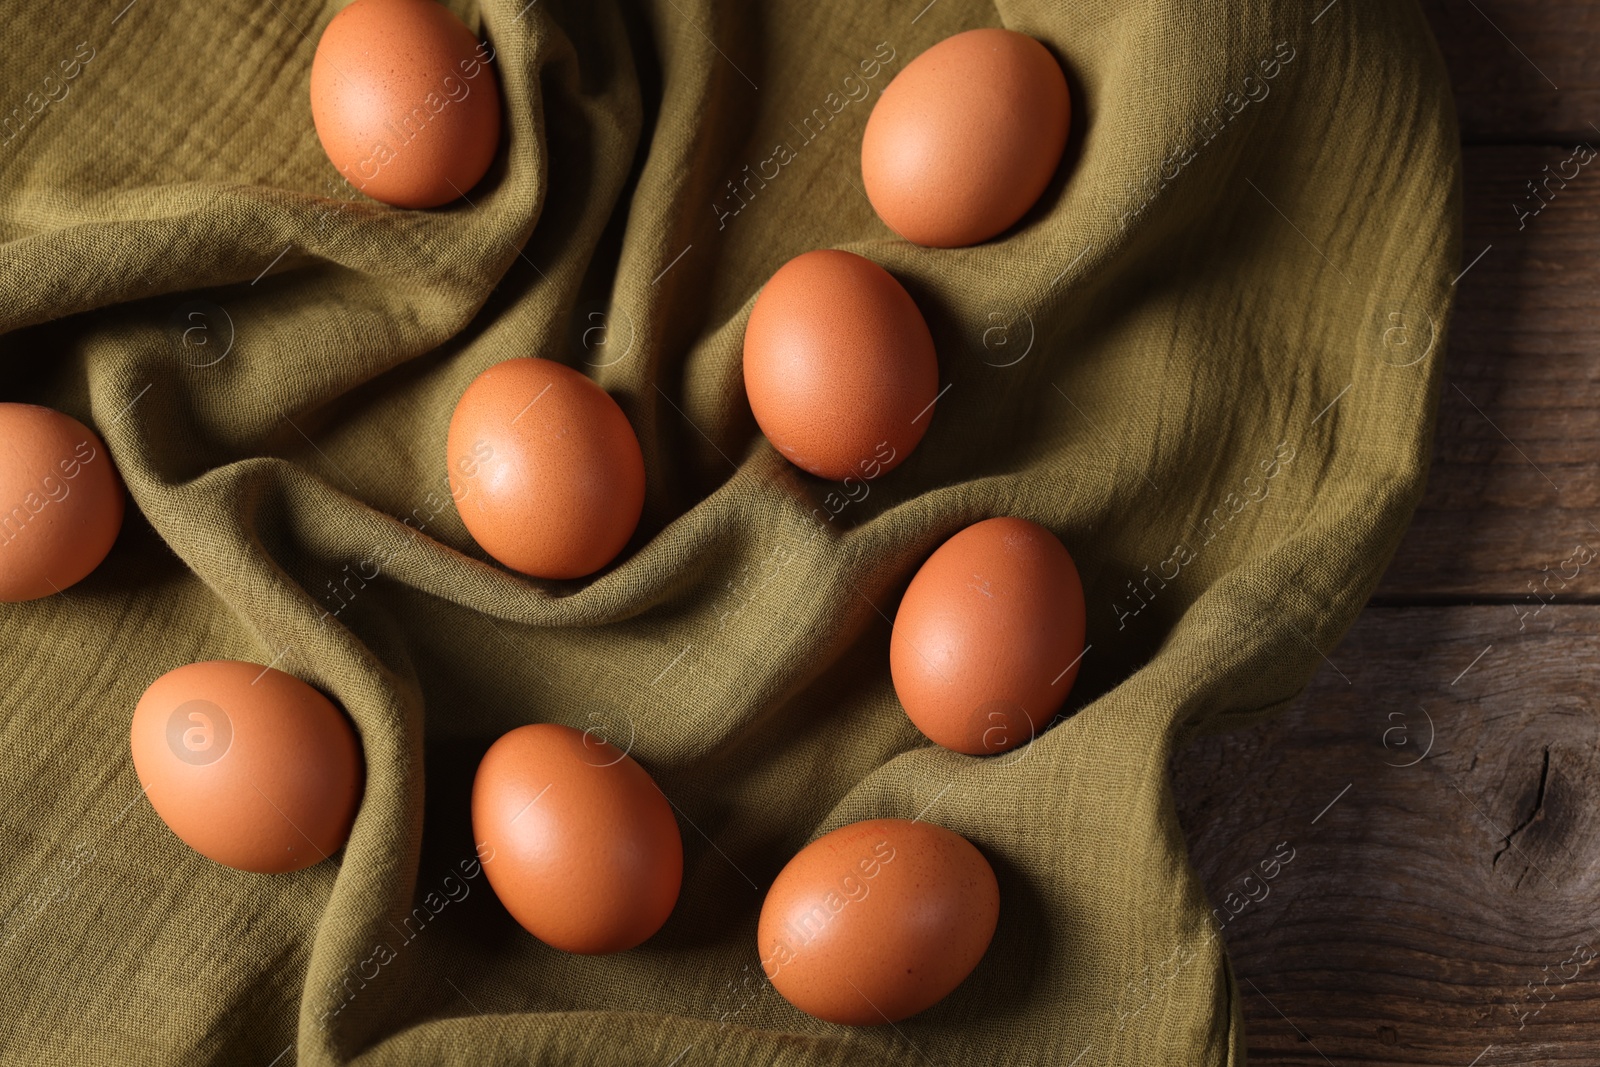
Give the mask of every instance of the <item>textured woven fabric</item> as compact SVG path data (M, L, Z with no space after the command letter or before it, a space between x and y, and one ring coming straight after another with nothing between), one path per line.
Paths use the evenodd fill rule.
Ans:
M1168 765L1198 731L1247 723L1293 697L1360 610L1400 538L1423 485L1460 228L1456 128L1442 67L1416 6L1387 0L979 3L500 2L456 9L494 44L507 124L499 158L468 201L427 213L388 209L345 188L319 148L307 103L310 59L335 4L120 0L12 7L0 28L0 399L49 403L103 434L135 505L107 563L65 595L0 609L0 1060L21 1063L1077 1064L1240 1064L1238 993L1174 814ZM753 935L764 888L808 839L853 819L920 816L966 835L992 860L1003 894L998 932L978 970L942 1004L893 1028L839 1028L799 1014L763 981ZM357 725L368 771L362 808L345 851L297 875L258 877L215 866L176 840L140 795L127 740L135 700L165 670L206 657L273 663L330 693ZM614 957L562 956L514 925L475 864L467 798L478 758L509 727L538 720L602 730L648 768L677 809L687 857L681 901L657 937ZM1065 716L1023 751L981 760L929 747L896 704L887 651L897 599L923 558L966 523L1001 514L1033 518L1063 538L1085 579L1089 649ZM830 485L787 466L756 431L740 381L741 334L757 289L784 260L816 247L850 248L884 265L912 292L936 338L943 391L924 441L900 469L861 485ZM980 247L935 251L898 241L874 216L860 186L859 143L874 95L919 52L960 29L1002 24L1041 38L1069 70L1076 124L1060 175L1019 227ZM622 404L645 450L649 492L639 533L616 565L591 581L525 581L488 562L456 518L443 470L446 423L466 383L495 361L531 354L589 372Z

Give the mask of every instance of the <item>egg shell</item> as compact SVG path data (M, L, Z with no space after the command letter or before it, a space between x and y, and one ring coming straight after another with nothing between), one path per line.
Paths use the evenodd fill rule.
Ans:
M645 475L642 451L626 415L606 392L579 372L545 359L517 358L490 367L471 383L455 407L447 437L448 478L459 515L472 536L493 558L521 573L544 578L575 578L589 575L613 561L633 535L644 507Z
M124 490L104 443L95 433L73 417L46 407L17 403L0 403L0 602L22 602L64 590L89 574L108 555L120 530L125 508Z
M359 747L351 723L323 694L299 679L276 669L239 661L203 661L176 668L152 682L139 701L132 719L131 744L134 766L149 802L168 827L196 852L230 867L262 874L303 870L329 857L346 843L360 800L363 772Z
M817 476L834 480L872 478L901 464L914 449L933 420L939 370L931 334L913 299L886 270L864 257L841 250L817 250L792 258L771 277L756 299L746 327L743 352L744 384L756 421L771 443L791 462Z
M1026 519L1001 517L970 525L940 546L917 572L903 597L895 619L890 648L891 675L897 695L913 723L933 742L973 756L1000 752L1031 740L1061 706L1072 686L1084 648L1086 620L1082 583L1069 552L1049 530Z
M971 843L950 830L920 820L878 819L849 824L822 836L801 850L780 872L764 900L758 924L758 948L766 975L781 995L800 1010L827 1021L849 1025L891 1024L927 1009L948 995L974 970L988 948L998 922L999 888L990 864Z
M320 39L313 59L310 82L311 110L317 134L331 162L354 187L377 200L407 208L432 208L463 197L482 178L494 158L500 137L501 101L491 60L494 54L451 11L432 0L354 0L330 21Z
M679 894L683 869L682 839L669 804L649 774L630 756L593 734L557 724L535 724L516 728L495 741L479 764L472 790L472 825L483 867L498 898L521 926L550 946L573 954L601 954L631 949L656 933L669 917Z
M929 247L956 247L982 242L1008 229L1032 207L1051 180L1066 146L1070 124L1070 96L1063 70L1042 43L1024 34L988 27L960 33L933 46L909 63L885 88L869 117L862 142L862 173L866 194L883 222L907 240Z

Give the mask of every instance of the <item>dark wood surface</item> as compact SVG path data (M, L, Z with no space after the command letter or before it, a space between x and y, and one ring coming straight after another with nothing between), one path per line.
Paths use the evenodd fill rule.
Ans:
M1599 565L1585 566L1562 581L1558 566L1581 546L1600 550L1600 482L1594 470L1600 433L1600 156L1519 230L1514 206L1527 197L1525 182L1571 157L1572 145L1464 145L1465 192L1464 263L1482 255L1458 283L1457 307L1450 328L1434 455L1427 490L1410 532L1375 595L1380 605L1496 599L1538 608L1541 602L1600 593Z
M1600 679L1580 649L1593 648L1600 633L1600 606L1551 606L1522 632L1507 606L1370 608L1331 659L1350 681L1327 669L1291 711L1265 726L1207 741L1179 759L1176 774L1193 852L1216 901L1258 860L1288 841L1294 860L1224 930L1244 1002L1251 1063L1503 1065L1600 1063L1600 901L1591 779L1600 780L1600 723L1592 714Z
M1568 143L1594 135L1590 122L1600 124L1600 58L1593 46L1600 37L1600 7L1591 0L1420 0L1450 71L1464 140L1469 143L1538 141Z
M1600 1065L1600 887L1594 791L1600 780L1600 641L1600 158L1587 165L1533 217L1519 218L1529 182L1560 166L1581 139L1600 147L1600 5L1559 0L1423 0L1454 83L1462 127L1466 201L1463 269L1447 355L1434 459L1425 500L1377 595L1309 689L1285 715L1257 728L1201 741L1174 763L1181 821L1212 899L1220 902L1252 865L1287 841L1296 854L1264 898L1250 903L1223 931L1241 990L1252 1064Z

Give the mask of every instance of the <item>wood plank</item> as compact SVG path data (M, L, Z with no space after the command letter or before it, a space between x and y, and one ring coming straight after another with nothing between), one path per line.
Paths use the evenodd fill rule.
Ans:
M1453 597L1497 597L1537 608L1543 601L1600 595L1600 566L1586 565L1557 579L1562 561L1600 552L1600 330L1600 156L1580 167L1571 150L1552 146L1479 146L1464 148L1465 194L1464 268L1450 333L1433 466L1417 518L1377 594L1378 603L1401 603ZM1549 202L1538 208L1526 186L1545 173L1577 173L1570 182L1550 181Z
M1600 453L1600 200L1599 161L1541 188L1550 204L1536 203L1526 183L1574 169L1573 142L1600 144L1600 49L1600 5L1520 0L1423 0L1453 77L1463 127L1465 188L1464 274L1445 369L1434 463L1422 508L1375 600L1380 604L1493 600L1483 607L1369 608L1305 696L1283 717L1250 731L1204 740L1174 764L1182 821L1219 916L1243 999L1250 1059L1255 1064L1600 1064L1600 1038L1587 1023L1600 999L1600 916L1590 794L1600 778L1591 658L1600 609L1575 603L1600 597L1600 482L1593 462Z
M1422 0L1422 7L1434 31L1452 79L1464 141L1569 141L1595 135L1590 122L1600 122L1600 66L1594 45L1600 38L1600 8L1588 0Z
M1600 607L1556 604L1521 629L1507 606L1368 609L1304 696L1286 713L1259 727L1202 740L1173 762L1181 823L1211 898L1228 919L1223 931L1243 1000L1252 1065L1373 1064L1505 1064L1600 1064L1600 1033L1591 1024L1600 1004L1600 812L1590 800L1600 782L1600 723L1592 715L1600 683L1586 655L1600 635ZM1293 855L1270 880L1246 877L1287 848Z

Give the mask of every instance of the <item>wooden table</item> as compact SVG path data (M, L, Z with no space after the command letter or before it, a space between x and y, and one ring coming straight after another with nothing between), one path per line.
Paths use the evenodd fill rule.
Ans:
M1372 602L1295 707L1265 726L1199 742L1173 764L1181 821L1212 902L1243 901L1239 880L1286 841L1295 856L1259 899L1245 903L1223 929L1242 997L1252 1064L1600 1065L1600 841L1587 797L1600 783L1600 647L1600 266L1600 157L1540 189L1548 200L1535 215L1527 183L1572 170L1579 141L1600 149L1600 3L1569 0L1422 0L1453 79L1462 130L1466 234L1428 489L1411 531Z

